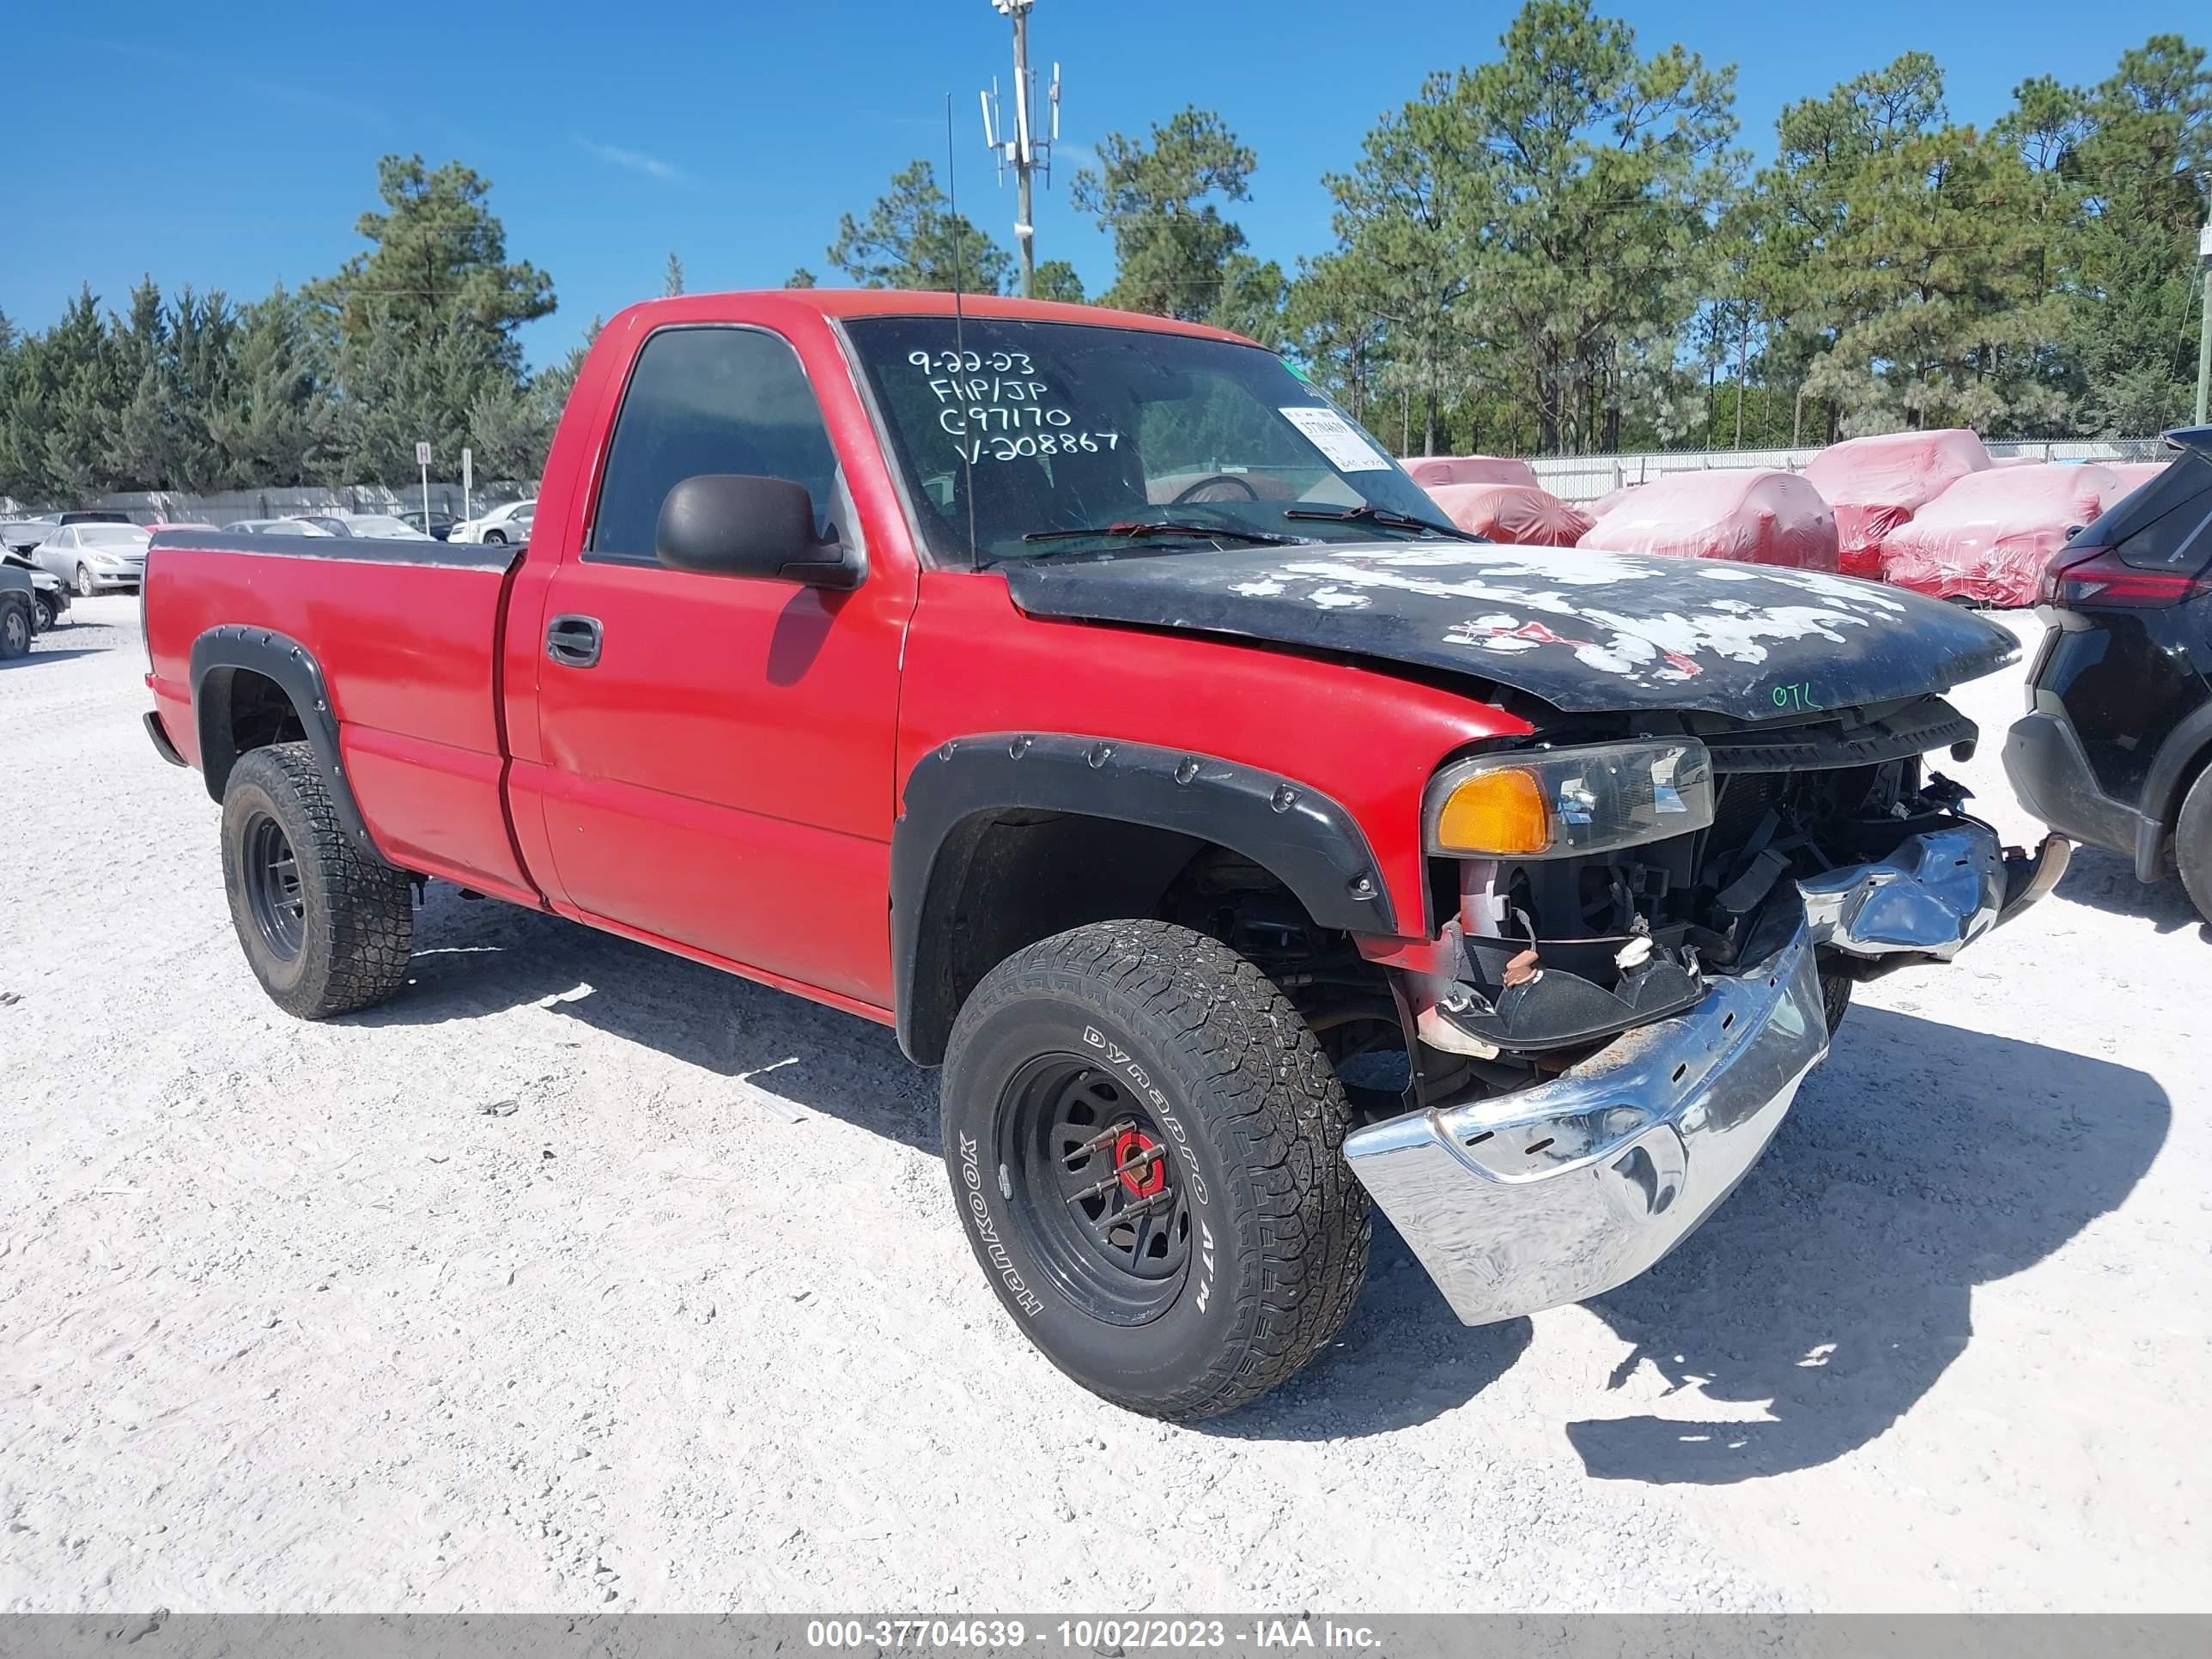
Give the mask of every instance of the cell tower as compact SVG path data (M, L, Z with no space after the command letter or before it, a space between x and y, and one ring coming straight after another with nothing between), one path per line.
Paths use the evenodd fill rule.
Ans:
M994 77L991 89L981 94L986 142L996 156L1000 184L1010 167L1016 175L1018 208L1014 229L1020 252L1023 295L1034 298L1035 267L1032 181L1040 173L1049 185L1052 149L1058 137L1061 88L1060 64L1054 63L1046 96L1049 106L1046 136L1039 137L1036 130L1036 78L1028 62L1028 16L1035 0L992 0L994 9L1012 20L1013 43L1013 124L1009 133L1000 114L999 84Z

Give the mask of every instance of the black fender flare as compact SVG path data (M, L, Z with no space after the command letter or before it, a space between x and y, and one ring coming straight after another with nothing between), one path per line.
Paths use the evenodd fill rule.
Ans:
M386 864L369 834L344 770L337 718L331 708L320 664L304 644L272 629L243 625L222 625L204 632L195 640L190 652L189 673L204 781L210 796L220 804L230 774L240 757L231 731L231 691L235 674L241 670L258 674L275 683L291 702L320 768L342 830L365 855Z
M2177 724L2160 746L2146 776L2142 788L2136 854L2136 873L2145 883L2162 879L2164 846L2179 806L2185 782L2191 778L2212 746L2212 704L2202 705Z
M933 927L950 926L956 890L966 874L957 847L963 825L1011 811L1074 814L1184 835L1230 849L1279 877L1320 926L1371 935L1396 932L1395 908L1373 852L1357 818L1334 799L1297 780L1189 750L1073 734L999 732L949 740L918 761L908 775L892 839L890 874L893 987L899 1041L910 1057L925 1065L941 1060L942 1034L957 1012L920 972L926 939Z

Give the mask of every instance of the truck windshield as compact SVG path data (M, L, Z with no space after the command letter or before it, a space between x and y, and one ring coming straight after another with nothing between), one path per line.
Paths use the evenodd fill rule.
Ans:
M1361 541L1453 532L1439 509L1374 440L1273 354L1256 347L1143 329L976 318L880 317L850 319L847 328L884 419L896 460L933 554L953 563L1107 553L1206 550L1213 527L1226 547L1279 538Z

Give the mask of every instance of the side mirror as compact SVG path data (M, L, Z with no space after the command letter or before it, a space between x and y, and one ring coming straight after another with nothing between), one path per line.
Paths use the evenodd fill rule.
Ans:
M858 554L816 538L814 507L806 488L791 480L750 475L699 475L684 480L667 493L656 526L656 553L662 564L682 570L786 580L832 589L856 588L865 573Z

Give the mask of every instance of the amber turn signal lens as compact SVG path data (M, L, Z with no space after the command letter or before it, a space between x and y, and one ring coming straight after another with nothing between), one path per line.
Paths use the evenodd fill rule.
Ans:
M1546 852L1551 844L1551 830L1542 786L1534 772L1514 766L1480 772L1460 783L1445 799L1437 816L1434 838L1439 848L1449 851L1499 857L1534 855Z

